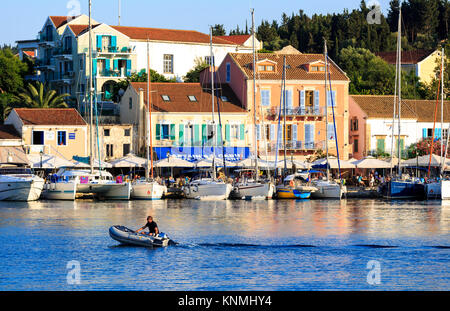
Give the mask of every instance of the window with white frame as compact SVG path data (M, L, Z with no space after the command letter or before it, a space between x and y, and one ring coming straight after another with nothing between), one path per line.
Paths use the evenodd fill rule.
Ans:
M163 67L164 73L174 74L172 73L174 72L173 67L174 55L170 54L164 54L164 62Z
M230 127L230 137L232 140L236 140L240 139L240 128L239 124L231 124Z

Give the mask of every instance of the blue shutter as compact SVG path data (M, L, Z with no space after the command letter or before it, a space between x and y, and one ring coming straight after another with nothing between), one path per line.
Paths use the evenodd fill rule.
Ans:
M256 127L256 139L259 140L261 139L261 129L259 124L257 124Z
M423 138L427 138L427 131L428 129L427 128L423 128L422 130L422 134Z
M320 93L317 89L314 93L314 114L318 115L320 110Z
M309 133L310 139L310 148L313 149L314 149L315 135L315 128L314 124L310 124L309 131L310 129L310 135Z
M129 59L127 59L127 67L126 72L127 76L130 76L131 74L131 60Z
M276 135L275 124L271 124L270 127L270 140L274 141L275 139L276 141Z
M93 76L97 76L97 59L93 59L92 64L93 62L92 74Z
M332 124L328 124L328 140L335 140L334 125Z
M292 92L291 90L287 90L286 93L286 106L287 108L291 108L293 107L292 96Z
M300 91L300 107L303 113L305 109L305 91L301 90L303 91Z
M118 69L118 59L114 59L113 62L113 70L117 71Z
M230 82L231 78L231 67L230 63L227 63L226 66L226 82Z
M110 70L110 61L109 59L105 59L105 68L106 74L108 74Z
M435 132L435 137L436 139L440 139L441 137L441 128L437 128Z
M97 49L100 50L102 49L102 37L101 35L97 35Z
M311 125L309 124L305 124L305 130L304 128L305 138L305 145L308 149L308 145L310 144L311 140L311 134L310 129Z
M115 49L117 45L117 36L111 36L111 47Z
M291 136L293 142L296 142L297 140L297 126L298 125L294 124L292 126L292 136L291 134L292 138Z
M264 106L270 106L270 90L262 90L261 93L261 105Z

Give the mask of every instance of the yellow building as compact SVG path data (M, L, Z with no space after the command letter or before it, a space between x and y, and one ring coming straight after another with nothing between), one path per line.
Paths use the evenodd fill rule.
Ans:
M247 133L253 128L249 122L247 110L243 109L240 102L230 88L226 85L221 85L215 102L213 123L212 102L211 91L202 87L199 83L151 83L152 119L151 135L155 158L163 159L173 155L190 160L211 157L213 147L217 147L216 151L217 157L222 157L222 140L224 145L226 159L234 161L249 157L249 142ZM135 150L141 155L145 155L146 137L147 83L132 83L121 98L120 109L121 123L134 124L137 138ZM219 108L222 126L220 128L218 112Z
M412 51L402 51L402 69L406 71L414 71L417 77L419 77L421 82L428 84L431 83L434 78L436 78L436 68L440 65L441 61L441 50L416 50ZM396 51L392 52L380 52L375 54L380 57L390 64L395 65L396 63Z
M41 109L29 108L17 108L12 110L8 117L5 121L5 125L12 125L22 139L22 143L27 154L37 154L41 153L55 155L70 160L75 156L85 157L88 156L88 126L76 109L54 108Z

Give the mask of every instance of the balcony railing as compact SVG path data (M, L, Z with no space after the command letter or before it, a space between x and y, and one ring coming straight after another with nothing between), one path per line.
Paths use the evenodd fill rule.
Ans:
M267 114L270 116L280 116L278 115L285 116L283 115L290 116L323 116L324 114L324 108L306 107L304 108L298 107L282 109L272 107L274 108L271 108L267 109Z
M102 53L103 54L107 53L112 54L129 54L133 53L134 49L131 47L126 46L122 47L118 47L110 46L108 47L97 48L94 50L98 53ZM88 54L89 50L88 48L84 48L83 52Z
M291 140L286 142L286 150L290 150L291 151L295 150L299 151L310 150L314 150L323 149L324 147L324 142L315 142L297 141L293 141ZM277 142L269 142L268 145L268 150L269 152L274 151L276 151L277 147ZM285 149L284 147L284 143L282 142L278 142L278 150L281 151Z

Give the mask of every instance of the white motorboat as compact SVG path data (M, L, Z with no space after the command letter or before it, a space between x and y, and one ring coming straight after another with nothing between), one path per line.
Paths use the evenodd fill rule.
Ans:
M45 182L42 178L32 174L31 169L18 167L16 168L0 168L0 200L11 201L34 201L39 199Z
M201 179L197 179L192 181L182 188L185 195L187 199L210 200L227 200L232 190L232 185L221 181L217 181L211 178L203 178Z
M441 183L441 199L444 200L450 200L450 180L442 180Z
M336 183L336 182L324 180L312 180L311 183L313 186L317 188L317 191L311 193L311 198L316 199L341 199L346 192L346 186L341 186L341 184Z
M257 181L251 180L244 180L246 181L239 182L235 184L233 189L231 193L231 197L236 199L255 200L260 200L271 199L275 191L275 187L272 183L268 182Z
M51 177L50 181L45 183L43 191L41 195L42 198L48 200L72 200L72 201L76 199L77 187L78 182L79 184L79 177L71 180L61 180L56 177Z
M139 180L132 183L131 195L131 199L144 200L158 200L162 198L167 192L167 187L160 184L154 181L153 182L149 181L150 182L144 181Z
M119 180L114 180L112 174L103 170L94 170L93 174L89 169L80 169L62 168L57 173L58 177L69 182L80 181L76 183L76 192L78 193L95 194L104 199L109 200L129 200L131 193L131 183Z

